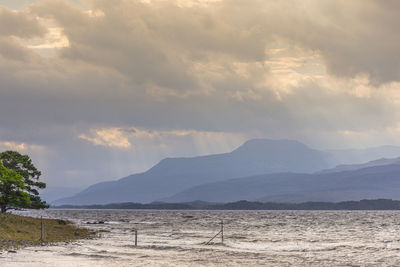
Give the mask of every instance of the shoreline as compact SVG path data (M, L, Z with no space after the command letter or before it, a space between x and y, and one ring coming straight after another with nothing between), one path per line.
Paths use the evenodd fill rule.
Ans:
M97 224L89 224L87 228L98 231L107 231L99 238L83 240L51 246L27 247L12 253L3 252L0 256L0 267L28 267L32 266L51 267L78 266L86 267L97 266L258 266L351 266L358 265L378 266L383 265L400 266L400 244L398 235L400 216L400 212L337 212L319 213L299 211L291 212L275 212L271 213L239 211L194 211L186 212L178 211L164 212L142 211L53 210L31 211L28 216L56 218L63 218L76 222L84 227L86 222L106 222ZM204 244L220 231L220 220L224 220L224 240L218 237L209 245ZM138 241L135 247L135 230L138 231Z
M70 221L59 219L51 219L43 218L43 219L12 214L10 212L5 214L0 214L0 253L7 251L15 252L15 250L25 247L38 246L51 246L60 243L92 238L96 235L96 232L87 228L79 227ZM44 226L44 237L42 242L41 239L41 225L42 221Z
M221 203L199 201L176 203L161 202L153 203L140 203L130 202L103 204L81 205L67 205L51 206L50 209L95 209L100 210L104 209L111 210L191 210L243 210L263 210L267 211L278 210L284 210L293 211L297 210L324 211L354 211L358 210L362 211L391 210L400 210L400 200L386 199L382 198L380 199L364 199L356 201L352 200L336 202L311 201L298 203L282 202L265 202L241 200L233 202Z

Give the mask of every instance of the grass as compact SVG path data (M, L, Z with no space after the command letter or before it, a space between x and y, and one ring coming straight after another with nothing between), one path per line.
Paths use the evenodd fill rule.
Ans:
M14 249L25 246L34 246L48 244L58 242L67 242L79 239L89 238L95 235L95 232L89 230L84 228L78 228L69 221L54 219L43 219L43 223L45 228L44 242L40 241L41 233L41 219L10 214L6 213L7 214L0 214L0 251Z

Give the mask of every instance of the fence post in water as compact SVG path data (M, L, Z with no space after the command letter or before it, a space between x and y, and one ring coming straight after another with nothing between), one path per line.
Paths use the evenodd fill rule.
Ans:
M225 242L224 241L224 234L223 229L224 225L223 224L223 220L221 220L221 243Z
M44 230L45 232L44 228L43 219L41 215L41 236L40 241L43 242L44 240Z
M221 235L221 240L222 244L224 242L223 229L223 220L221 220L221 228L219 232L207 242L206 241L205 245L209 245L211 241L215 239L218 235Z
M135 246L137 246L137 229L133 230L135 231Z

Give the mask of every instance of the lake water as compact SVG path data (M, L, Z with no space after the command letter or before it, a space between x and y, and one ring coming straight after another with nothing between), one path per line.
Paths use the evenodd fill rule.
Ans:
M79 225L93 229L109 231L101 234L100 238L60 244L56 246L30 247L22 249L15 253L0 253L0 266L158 266L350 266L400 266L400 212L394 211L168 211L146 210L47 210L19 212L25 215L67 219L74 221ZM220 220L224 220L224 244L218 236L213 244L208 245L204 244L220 230ZM134 247L134 229L138 229L138 246ZM95 221L104 221L104 224L86 224Z

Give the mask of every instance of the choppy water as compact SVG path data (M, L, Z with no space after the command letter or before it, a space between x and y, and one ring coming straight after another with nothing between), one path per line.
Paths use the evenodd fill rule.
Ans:
M46 211L21 212L26 215L68 219L88 228L109 231L101 234L101 238L51 246L25 248L15 254L6 252L0 255L0 266L161 266L343 266L400 266L400 212L392 211L167 211L145 210L46 210ZM215 243L208 245L204 244L220 230L220 220L224 220L224 244L220 243L221 238L216 238ZM134 246L134 228L138 229L138 247ZM104 220L106 224L90 225L85 223Z

